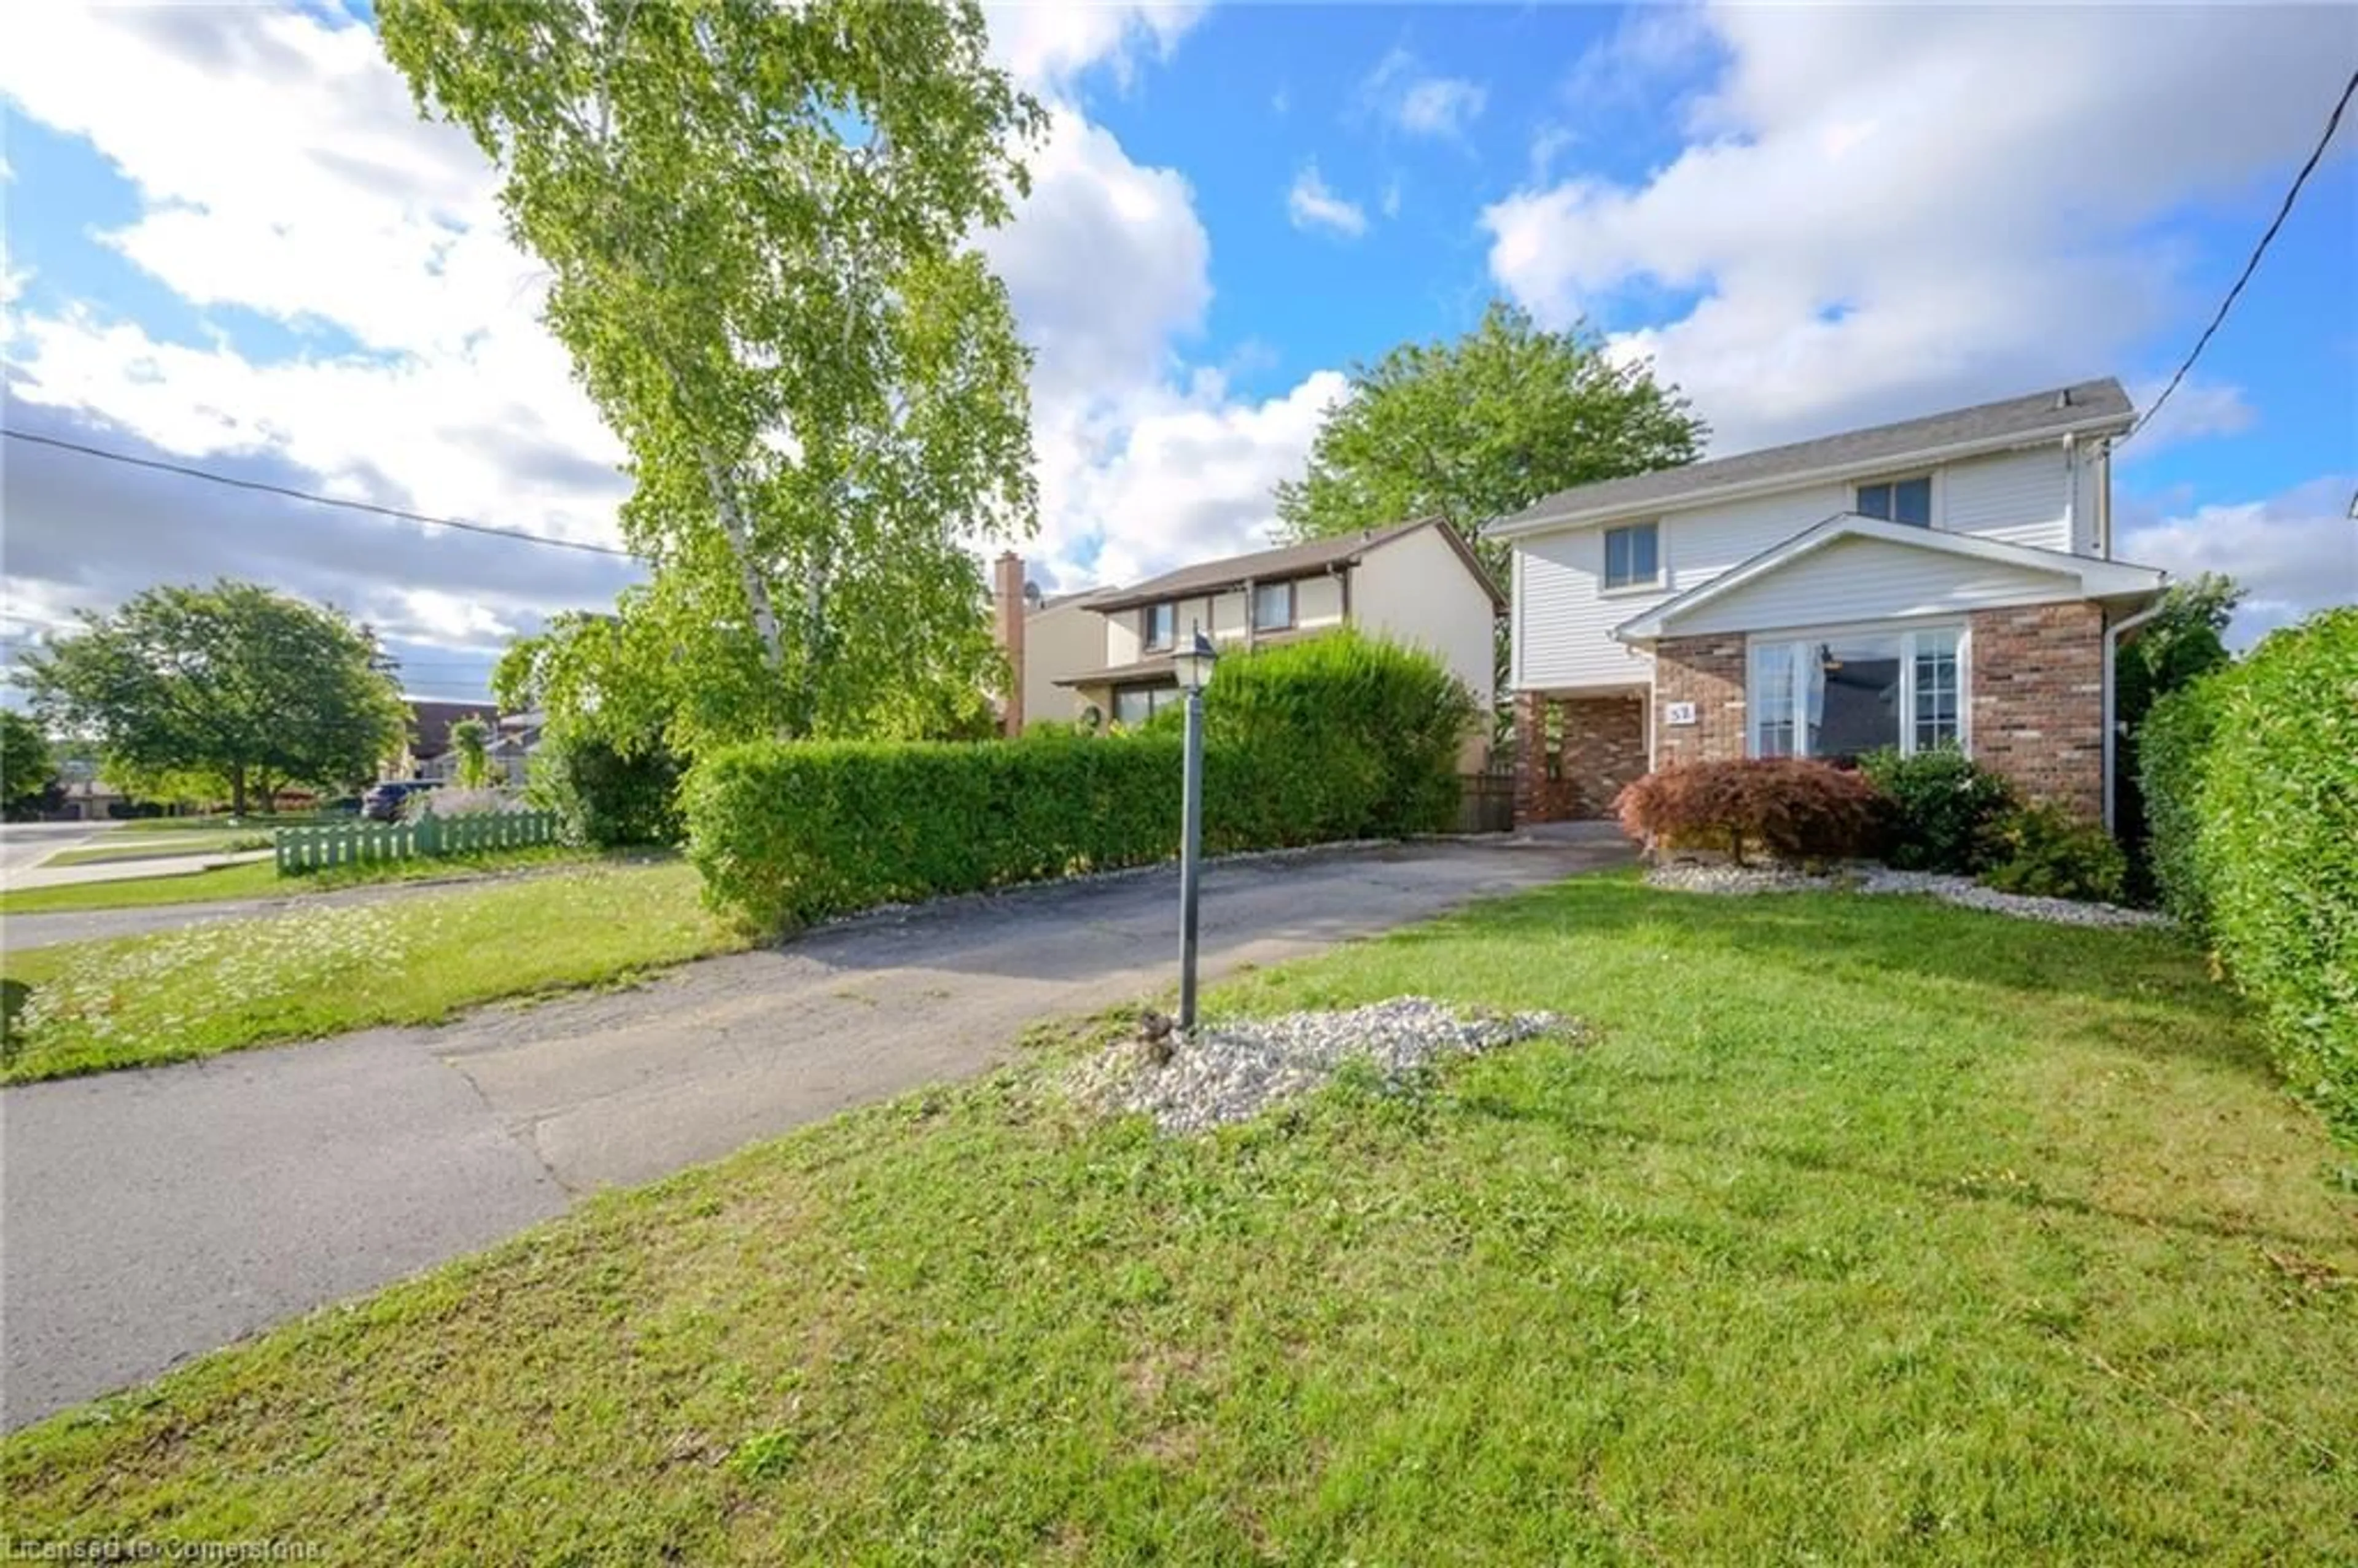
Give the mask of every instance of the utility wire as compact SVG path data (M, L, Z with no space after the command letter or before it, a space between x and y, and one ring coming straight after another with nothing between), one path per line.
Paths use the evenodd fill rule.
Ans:
M2353 71L2328 118L2320 137L2292 181L2280 206L2218 309L2155 403L2147 408L2121 441L2134 438L2168 402L2223 323L2291 211L2301 190L2334 137L2345 109L2358 92L2358 71Z
M304 502L535 545L626 558L636 558L633 552L622 547L538 535L458 519L427 515L360 501L340 498L111 450L21 430L5 429L0 435L86 456Z

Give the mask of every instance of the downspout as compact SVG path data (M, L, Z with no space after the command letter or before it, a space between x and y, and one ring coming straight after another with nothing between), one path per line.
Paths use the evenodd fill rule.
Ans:
M2106 628L2104 644L2102 710L2103 733L2102 758L2104 824L2108 833L2117 837L2115 776L2117 744L2115 710L2117 654L2120 636L2159 614L2165 604L2158 599L2147 609Z
M2080 461L2077 449L2075 433L2066 433L2062 438L2066 477L2066 489L2063 518L2066 528L2066 550L2077 554L2076 516L2077 488Z

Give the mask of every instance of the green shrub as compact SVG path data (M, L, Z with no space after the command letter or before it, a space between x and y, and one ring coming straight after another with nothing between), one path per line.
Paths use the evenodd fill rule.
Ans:
M1141 730L1093 738L1055 729L1018 740L967 743L754 742L700 758L685 790L689 850L714 905L752 927L769 930L865 907L1166 860L1178 849L1184 741L1174 727L1158 722ZM1220 661L1206 699L1205 849L1216 853L1438 830L1455 817L1457 752L1475 718L1471 699L1430 655L1342 633Z
M1481 719L1472 695L1431 654L1346 631L1220 659L1206 696L1208 803L1217 803L1220 834L1238 848L1311 843L1354 838L1390 838L1444 830L1455 818L1460 754Z
M2204 881L2199 869L2201 816L2199 804L2203 762L2216 730L2226 676L2210 676L2156 700L2137 732L2136 757L2146 832L2144 857L2162 906L2191 932L2200 935L2209 932L2210 913Z
M1872 785L1859 774L1819 762L1790 758L1690 762L1656 771L1622 789L1614 806L1624 830L1656 851L1703 849L1726 853L1740 865L1749 850L1764 850L1779 859L1806 861L1850 858L1865 853L1877 840L1882 805Z
M2118 903L2123 896L2128 871L2126 855L2105 829L2052 805L2036 804L2017 808L1990 827L1985 836L1983 882L1999 892L2101 903Z
M2194 869L2215 947L2229 976L2262 1007L2279 1065L2295 1087L2315 1096L2346 1133L2358 1134L2358 606L2323 611L2295 628L2272 633L2243 662L2202 683L2216 705L2215 726L2196 766Z
M678 803L682 767L677 756L654 737L635 752L626 752L601 738L567 735L551 730L534 756L528 795L535 804L558 812L568 841L600 848L679 843L685 831Z
M1968 875L1982 870L1991 831L2016 806L2016 795L2005 778L1976 764L1959 749L1946 745L1903 757L1895 748L1877 751L1861 759L1860 770L1886 802L1884 859L1898 869Z

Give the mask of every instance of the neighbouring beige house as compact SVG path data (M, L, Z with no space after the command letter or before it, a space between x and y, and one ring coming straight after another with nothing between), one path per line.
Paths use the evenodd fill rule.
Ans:
M1620 787L1653 768L1689 759L1798 756L1845 761L1875 748L1959 747L2032 795L2110 822L2115 758L2115 676L2116 646L2162 595L2165 573L2115 558L2109 449L2136 419L2120 384L2108 379L1565 491L1490 527L1513 546L1511 665L1518 734L1517 818L1526 820L1604 816Z
M1495 697L1496 627L1507 599L1464 540L1444 523L1431 519L1193 565L1132 586L1041 600L1022 584L1021 562L1005 556L1000 563L1001 635L1021 672L1022 706L1009 715L1011 730L1052 719L1129 725L1142 722L1177 696L1172 652L1201 628L1221 649L1248 648L1315 635L1345 625L1433 653L1469 688L1486 711ZM1020 615L1010 613L1017 595L1029 608Z

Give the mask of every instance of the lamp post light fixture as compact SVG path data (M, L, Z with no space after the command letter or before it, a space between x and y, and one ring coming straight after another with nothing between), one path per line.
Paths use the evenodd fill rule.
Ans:
M1201 842L1204 722L1203 694L1211 678L1217 652L1199 626L1194 629L1190 644L1174 654L1174 668L1185 702L1182 842L1180 870L1182 909L1180 993L1177 1029L1184 1033L1193 1030L1195 1024L1198 914L1198 881Z

